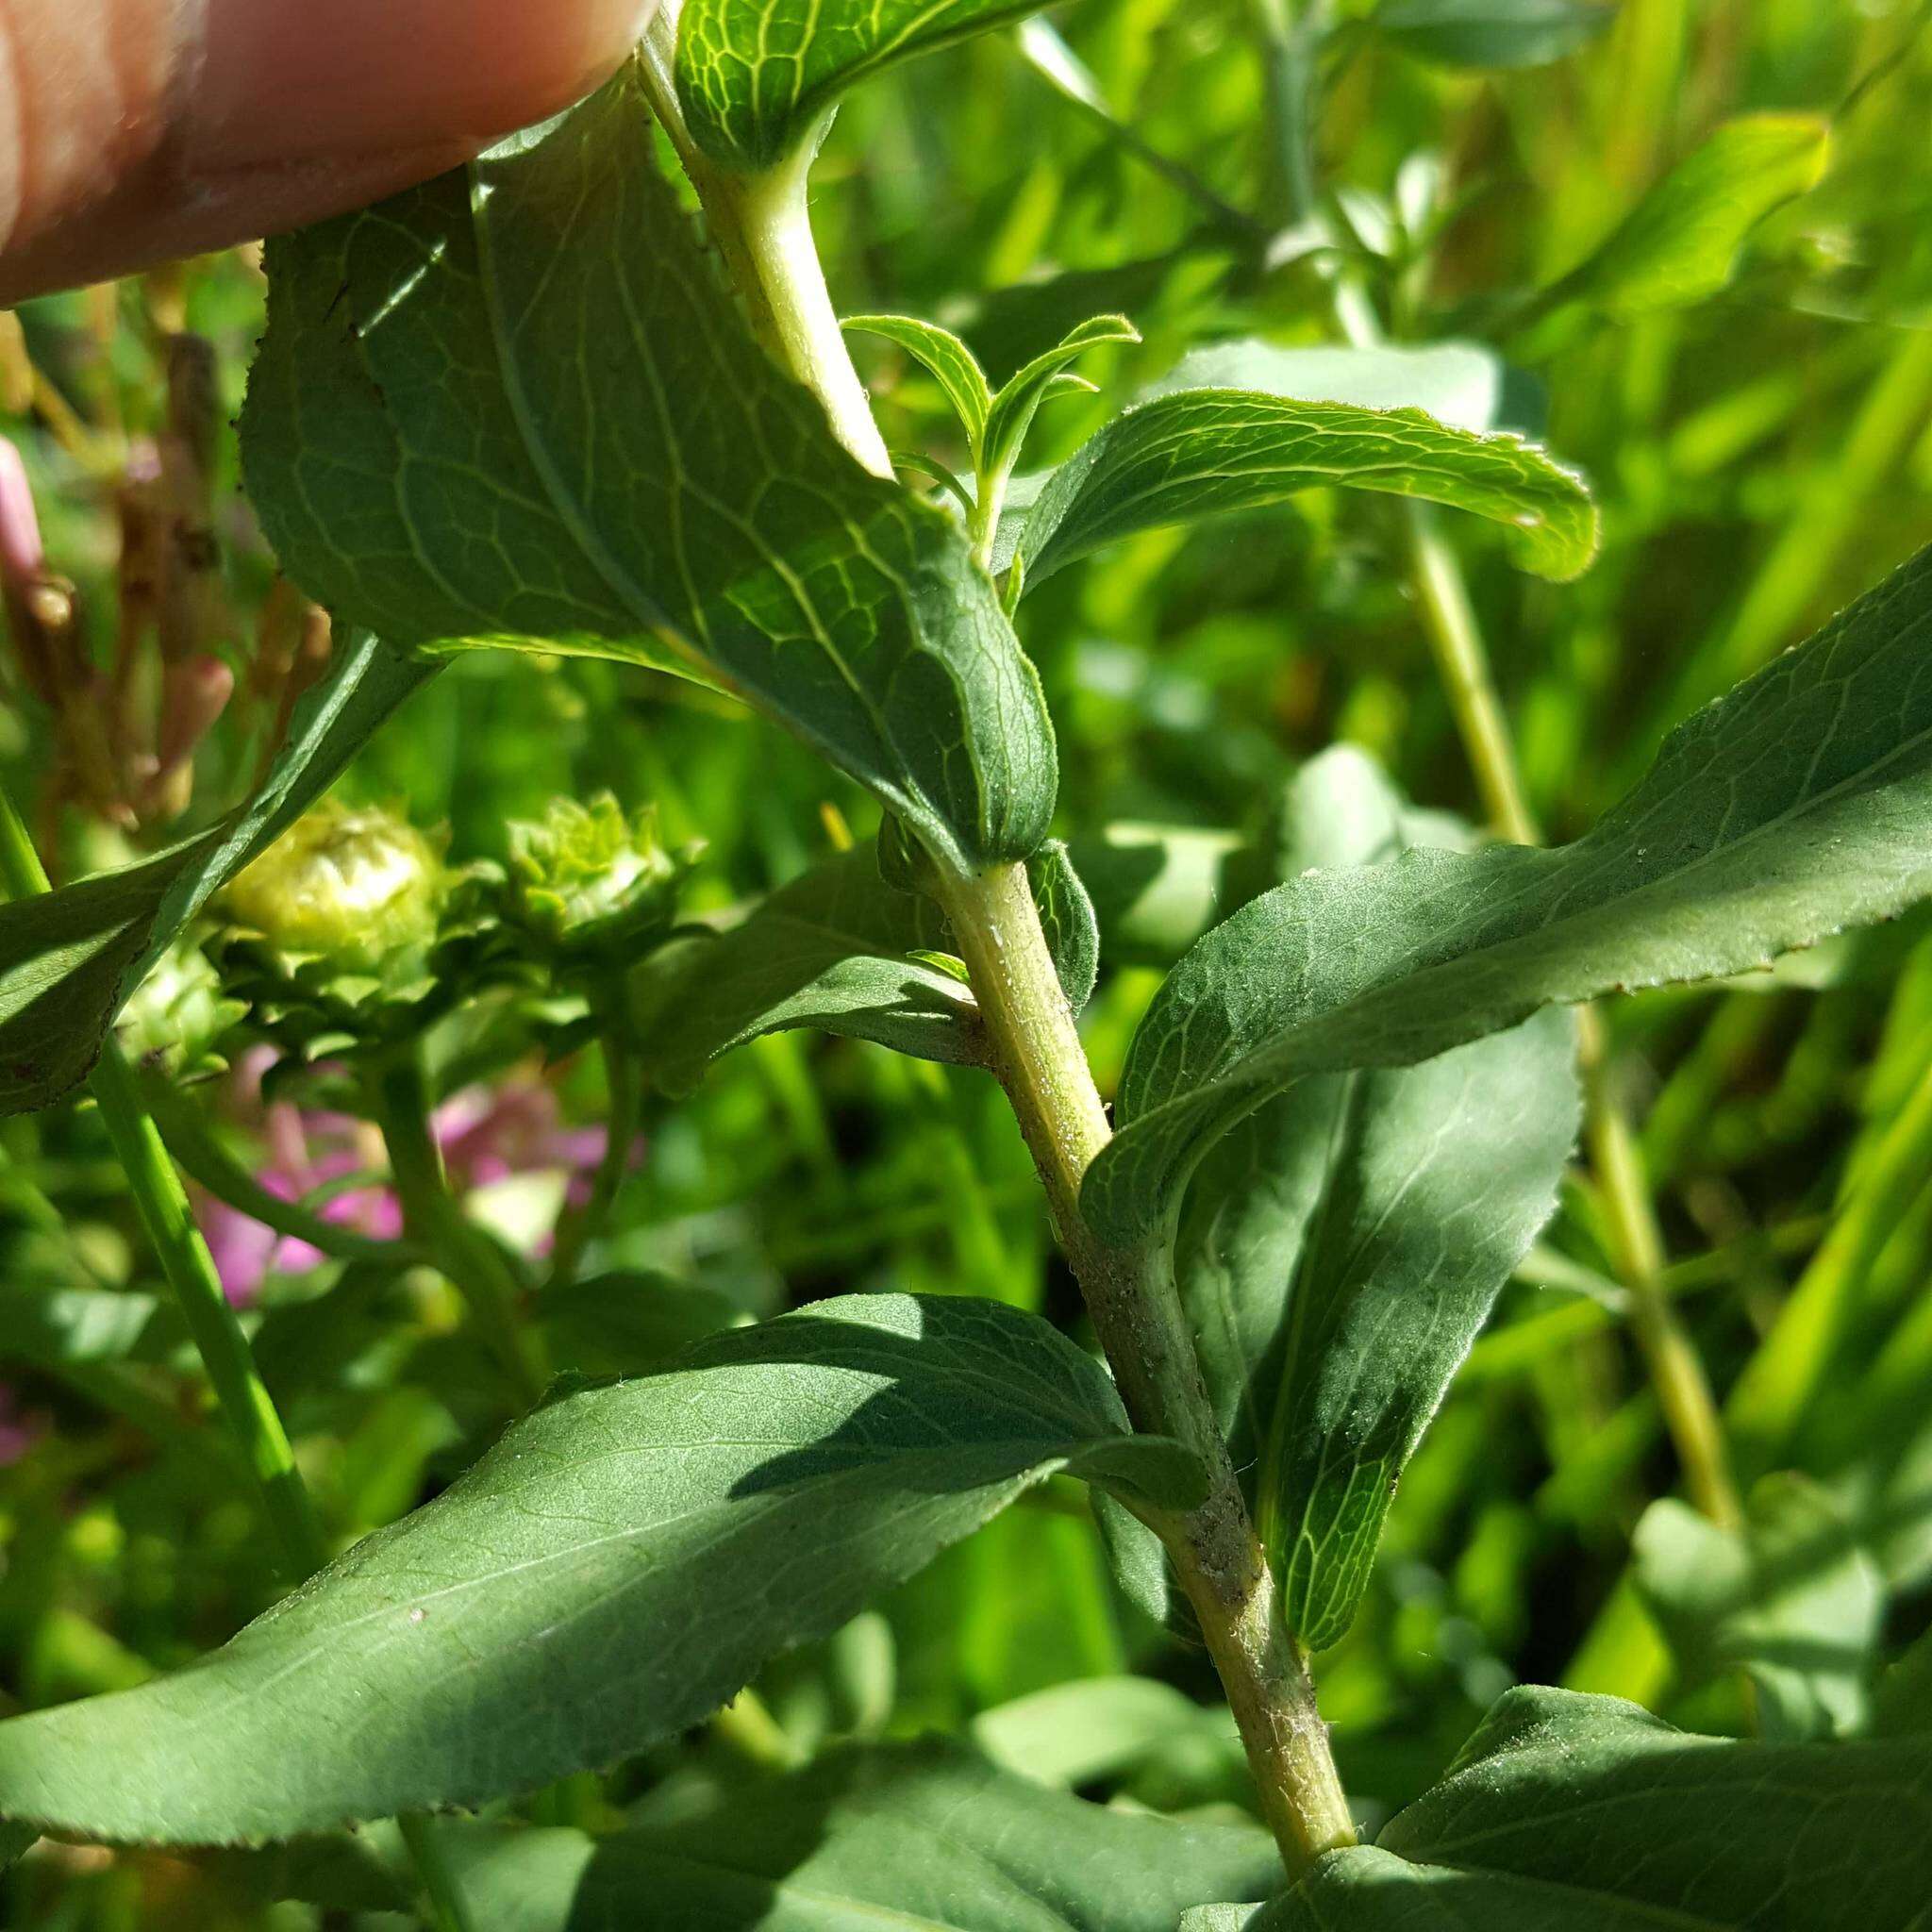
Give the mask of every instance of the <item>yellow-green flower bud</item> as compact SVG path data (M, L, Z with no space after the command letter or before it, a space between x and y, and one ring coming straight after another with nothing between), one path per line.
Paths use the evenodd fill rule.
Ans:
M323 960L342 970L374 971L395 954L425 947L434 940L446 887L444 865L436 842L396 814L379 808L354 808L327 802L309 811L230 883L222 895L222 909L237 925L250 929L285 957Z

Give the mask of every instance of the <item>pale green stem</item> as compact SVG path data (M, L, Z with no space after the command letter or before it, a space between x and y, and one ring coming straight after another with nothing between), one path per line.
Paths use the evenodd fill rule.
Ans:
M1082 1289L1095 1329L1137 1429L1177 1438L1199 1457L1208 1475L1208 1496L1198 1507L1157 1522L1220 1675L1248 1754L1263 1809L1291 1875L1357 1837L1304 1657L1280 1615L1280 1599L1205 1389L1164 1241L1127 1250L1101 1241L1088 1226L1077 1205L1081 1179L1111 1132L1052 959L1024 867L1015 865L938 885L979 1005L996 1074L1008 1094L1043 1182L1058 1236Z
M640 48L641 70L652 102L701 201L710 229L764 344L823 403L834 433L858 461L882 478L894 476L891 460L851 358L826 286L809 222L808 175L824 127L805 138L778 164L758 173L738 173L714 164L694 143L678 104L674 78L677 4L663 0Z
M525 1405L535 1407L549 1379L535 1336L519 1319L523 1286L494 1239L470 1220L454 1195L430 1125L433 1099L419 1042L409 1042L376 1061L367 1080L370 1110L383 1136L409 1238L434 1257L438 1268L462 1293L488 1346L496 1354Z
M641 1116L641 1086L635 1058L615 1024L603 1034L602 1054L608 1093L606 1148L591 1182L591 1193L581 1208L566 1213L558 1230L548 1277L548 1288L563 1287L575 1279L583 1256L607 1224L628 1167Z
M165 1277L177 1298L226 1422L242 1449L291 1574L303 1581L329 1560L327 1541L278 1412L254 1364L252 1351L196 1224L188 1198L141 1092L137 1077L110 1028L89 1085ZM10 895L25 898L49 891L49 880L8 792L0 788L0 865ZM432 1906L445 1932L473 1932L456 1889L421 1820L402 1822Z
M943 876L933 887L948 913L980 1007L994 1063L1038 1165L1057 1226L1136 1427L1176 1437L1198 1453L1210 1479L1208 1498L1197 1509L1158 1522L1240 1725L1265 1813L1291 1874L1300 1874L1324 1851L1357 1840L1304 1658L1280 1619L1279 1599L1205 1391L1165 1248L1126 1252L1097 1241L1078 1212L1079 1181L1111 1131L1052 960L1023 865L1008 865L970 877ZM858 459L884 475L891 467L829 302L806 218L807 147L770 175L727 180L691 147L669 79L675 24L661 13L646 44L644 68L673 142L684 158L727 258L752 284L750 308L772 318L769 341L792 373L821 395L835 428Z

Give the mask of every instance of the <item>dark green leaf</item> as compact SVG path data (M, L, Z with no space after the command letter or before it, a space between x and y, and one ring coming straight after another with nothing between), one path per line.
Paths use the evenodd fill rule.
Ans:
M1056 792L1052 736L1037 683L989 583L946 514L858 466L833 438L821 406L759 350L658 167L654 123L630 75L569 114L409 194L272 245L269 330L242 424L251 491L287 568L315 593L401 644L448 649L481 643L571 649L682 669L734 688L871 787L947 862L962 868L1029 856L1043 835Z
M1723 1529L1673 1498L1654 1503L1638 1524L1632 1550L1636 1585L1671 1642L1687 1689L1741 1666L1754 1681L1760 1733L1770 1740L1803 1740L1854 1731L1863 1725L1885 1607L1886 1584L1872 1557L1859 1543L1857 1525L1827 1493L1800 1474L1769 1477L1754 1491L1744 1529Z
M581 1835L443 1826L467 1894L483 1909L491 1932L631 1932L644 1924L673 1932L758 1927L759 1932L846 1932L873 1926L913 1932L1170 1932L1188 1905L1205 1895L1259 1896L1280 1874L1270 1840L1256 1826L1188 1823L1108 1809L1002 1772L955 1745L934 1742L835 1749L799 1775L736 1792L694 1817L594 1840Z
M1046 1475L1064 1469L1177 1506L1198 1494L1199 1470L1174 1443L1132 1436L1106 1372L1040 1319L987 1300L847 1296L703 1343L664 1374L562 1394L512 1428L468 1475L426 1507L359 1544L210 1657L147 1686L0 1724L0 1816L108 1841L225 1842L292 1835L430 1806L472 1804L614 1760L705 1717L777 1651L825 1635Z
M1413 408L1385 409L1283 397L1247 388L1175 391L1141 403L1105 426L1051 476L1028 513L1016 544L1029 588L1097 547L1130 534L1224 511L1266 507L1318 486L1344 487L1446 504L1502 523L1513 558L1524 568L1560 581L1586 568L1597 544L1597 515L1580 478L1511 432L1484 433L1447 426Z
M971 1737L977 1748L1005 1769L1039 1782L1072 1788L1120 1775L1136 1764L1177 1744L1239 1757L1239 1737L1225 1710L1209 1711L1172 1685L1143 1676L1088 1677L1057 1684L980 1713L971 1724Z
M1917 1741L1766 1745L1686 1734L1624 1700L1525 1686L1498 1702L1442 1782L1390 1822L1376 1846L1329 1854L1282 1899L1256 1914L1232 1907L1187 1920L1191 1932L1782 1932L1840 1926L1922 1932L1932 1890L1932 1757Z
M1372 17L1377 29L1407 53L1444 65L1478 69L1510 69L1542 64L1563 58L1606 31L1615 18L1615 7L1605 0L1386 0Z
M1208 1156L1187 1194L1174 1265L1210 1395L1250 1493L1283 1591L1290 1625L1308 1648L1327 1648L1346 1631L1366 1584L1397 1478L1505 1283L1552 1211L1579 1122L1573 1026L1567 1015L1552 1013L1417 1067L1326 1075L1303 1082L1239 1124ZM1287 875L1377 863L1416 841L1416 827L1384 775L1361 754L1340 748L1308 765L1292 789L1290 833L1279 855Z
M661 1366L692 1343L741 1324L742 1314L725 1295L697 1284L652 1272L619 1272L591 1276L543 1291L532 1312L542 1323L554 1368L594 1376L636 1374Z
M1093 906L1062 841L1051 841L1041 847L1029 867L1030 884L1062 990L1076 1015L1084 1009L1096 985L1100 956L1100 934Z
M974 1063L981 1052L977 1007L962 979L917 956L946 954L953 946L942 916L931 901L885 883L873 850L862 847L825 862L771 896L741 924L713 939L698 939L653 962L638 985L640 1046L649 1077L670 1093L694 1089L712 1057L767 1032L805 1027L869 1040L919 1058L955 1063Z
M1722 291L1730 280L1748 235L1773 209L1816 186L1829 158L1830 124L1820 115L1761 114L1735 120L1718 128L1650 192L1603 245L1538 300L1539 310L1578 301L1624 314L1694 305Z
M366 638L354 638L341 651L334 673L297 708L287 742L259 793L210 830L164 854L121 872L98 874L47 895L0 906L0 1113L47 1106L84 1078L115 1015L183 927L199 913L215 892L319 797L358 750L434 670Z
M1927 1632L1880 1677L1874 1692L1871 1729L1880 1737L1932 1737L1932 1632Z
M1129 1053L1115 1109L1124 1127L1090 1171L1082 1199L1095 1224L1124 1238L1158 1225L1208 1140L1270 1096L1308 1074L1414 1063L1519 1023L1539 1008L1622 990L1738 974L1849 925L1887 918L1932 891L1932 550L1928 548L1801 646L1674 732L1643 782L1585 839L1557 850L1412 851L1383 866L1320 874L1266 893L1206 938L1185 958L1148 1011Z
M1482 344L1448 341L1419 347L1288 347L1249 338L1192 350L1147 391L1146 399L1199 389L1250 390L1296 400L1346 404L1375 410L1415 408L1447 425L1477 432L1505 427L1528 437L1540 433L1544 410L1541 386Z
M804 9L777 0L687 0L680 18L676 59L676 87L693 137L714 159L745 171L772 167L808 137L820 117L847 87L886 66L1036 11L1046 0L823 0Z

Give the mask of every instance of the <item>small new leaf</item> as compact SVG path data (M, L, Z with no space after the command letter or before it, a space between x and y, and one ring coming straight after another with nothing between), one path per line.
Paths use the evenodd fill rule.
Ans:
M1107 425L1049 478L1014 541L1031 587L1089 552L1131 534L1225 511L1268 507L1310 488L1335 486L1432 501L1478 514L1503 525L1511 557L1521 567L1556 581L1574 577L1588 566L1597 547L1597 514L1581 478L1515 434L1453 428L1415 408L1378 409L1231 389L1198 389L1156 395Z
M891 315L862 315L844 319L841 325L846 331L873 335L891 341L919 362L939 381L967 435L969 449L975 466L979 464L988 418L993 404L993 394L976 358L959 338L941 326L909 317Z

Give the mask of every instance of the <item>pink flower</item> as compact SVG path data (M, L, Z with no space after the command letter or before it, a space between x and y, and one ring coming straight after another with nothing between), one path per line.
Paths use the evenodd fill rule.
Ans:
M458 1194L521 1174L563 1170L572 1206L587 1200L608 1141L606 1128L564 1126L555 1091L539 1077L522 1073L495 1088L478 1086L459 1091L436 1110L430 1126ZM238 1064L230 1093L231 1108L261 1135L268 1160L257 1176L262 1188L291 1203L358 1173L381 1172L386 1162L379 1137L370 1124L346 1115L261 1100L261 1078L275 1060L274 1049L258 1048ZM197 1214L225 1294L238 1307L254 1305L269 1274L299 1274L321 1265L326 1257L308 1242L283 1235L205 1192L198 1196ZM333 1194L316 1212L327 1223L375 1240L395 1240L404 1232L401 1206L391 1187L379 1182ZM632 1151L632 1165L641 1158L641 1141Z
M11 1387L0 1383L0 1468L9 1467L21 1461L45 1434L47 1427L45 1418L37 1414L24 1414L19 1410L17 1394Z

